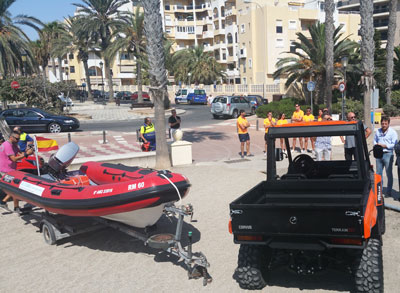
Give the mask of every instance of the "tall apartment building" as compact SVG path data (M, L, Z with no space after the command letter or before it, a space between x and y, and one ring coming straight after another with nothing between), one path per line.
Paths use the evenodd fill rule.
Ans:
M389 0L375 0L374 3L373 20L374 18L374 26L376 30L380 31L382 41L386 41L387 37L389 18ZM358 13L360 8L360 1L352 0L346 1L338 1L337 5L339 12L345 13L349 13L354 12ZM400 43L400 26L397 25L395 36L395 46L398 46ZM397 17L397 23L400 23L400 3L398 3L397 10L396 19Z
M290 56L284 52L290 52L292 49L291 43L297 39L296 33L300 32L309 37L308 27L318 21L324 22L325 18L324 11L324 1L262 0L237 0L239 52L240 74L242 79L242 83L255 84L280 84L284 82L279 79L274 80L272 75L276 68L276 62L281 58ZM360 18L358 14L349 13L343 14L339 11L336 11L334 16L336 25L343 24L342 32L345 36L350 35L353 40L359 41L358 30L360 22Z
M237 29L236 0L162 0L163 4L162 8L164 28L168 38L174 41L173 50L176 51L197 46L203 46L205 52L212 52L216 59L225 69L227 81L231 83L240 82L240 78L238 69L237 42Z

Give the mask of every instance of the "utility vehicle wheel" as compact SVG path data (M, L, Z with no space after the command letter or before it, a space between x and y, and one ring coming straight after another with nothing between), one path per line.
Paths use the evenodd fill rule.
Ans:
M232 114L232 118L237 119L238 117L238 110L234 110Z
M48 127L48 131L51 133L60 133L61 131L61 126L57 123L53 122L51 123L50 123Z
M265 288L266 284L263 273L267 265L266 261L265 252L265 246L247 245L241 244L238 257L238 266L235 272L234 277L239 284L242 289L253 290Z
M219 119L219 116L214 114L213 115L214 120L215 119Z
M46 220L43 220L42 225L42 231L44 239L45 242L49 245L54 245L56 242L56 238L54 230L53 225Z
M253 106L251 109L251 115L255 115L256 110Z
M357 265L355 269L355 292L372 292L377 293L384 292L383 266L382 255L382 248L381 241L377 239L370 239L367 244L361 255L357 261Z

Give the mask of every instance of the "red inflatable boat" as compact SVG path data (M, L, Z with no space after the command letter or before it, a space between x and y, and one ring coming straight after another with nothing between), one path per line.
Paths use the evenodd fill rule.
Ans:
M49 160L50 172L42 176L38 176L19 171L12 171L3 176L0 181L0 188L12 196L53 213L62 214L70 216L98 216L117 221L136 227L144 227L152 225L161 217L164 206L168 203L178 201L186 195L190 186L187 178L182 175L165 171L158 171L146 168L123 166L125 165L94 162L88 162L82 165L79 171L71 172L62 171L73 159L67 160L62 155L57 156L62 149Z

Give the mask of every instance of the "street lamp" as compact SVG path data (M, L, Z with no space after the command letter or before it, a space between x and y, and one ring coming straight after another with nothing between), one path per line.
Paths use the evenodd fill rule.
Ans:
M344 79L345 89L342 93L342 120L345 120L345 102L347 86L346 81L346 68L348 64L348 58L349 57L345 56L341 58L341 63L343 70Z
M265 22L264 7L263 7L257 2L250 0L244 0L244 3L249 4L255 4L260 10L262 14L262 27L264 32L263 33L263 41L262 39L263 45L263 52L262 56L265 56L266 52L266 37ZM265 70L266 72L265 65L265 60L263 60L263 81L262 79L263 87L263 99L265 99Z
M100 61L99 65L101 69L101 74L102 84L101 82L102 88L102 95L103 99L105 99L104 94L104 86L103 71L103 65L104 65L102 61Z
M26 66L27 58L27 54L25 51L21 54L21 58L23 63L23 76L26 76Z
M189 79L189 88L191 85L191 74L189 71L188 75Z

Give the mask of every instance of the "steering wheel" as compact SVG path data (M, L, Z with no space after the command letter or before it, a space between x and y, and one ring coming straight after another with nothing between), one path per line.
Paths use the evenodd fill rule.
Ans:
M314 174L317 170L316 171L317 166L315 162L310 156L305 154L301 154L294 159L292 163L293 173L296 173L305 174L307 177Z

